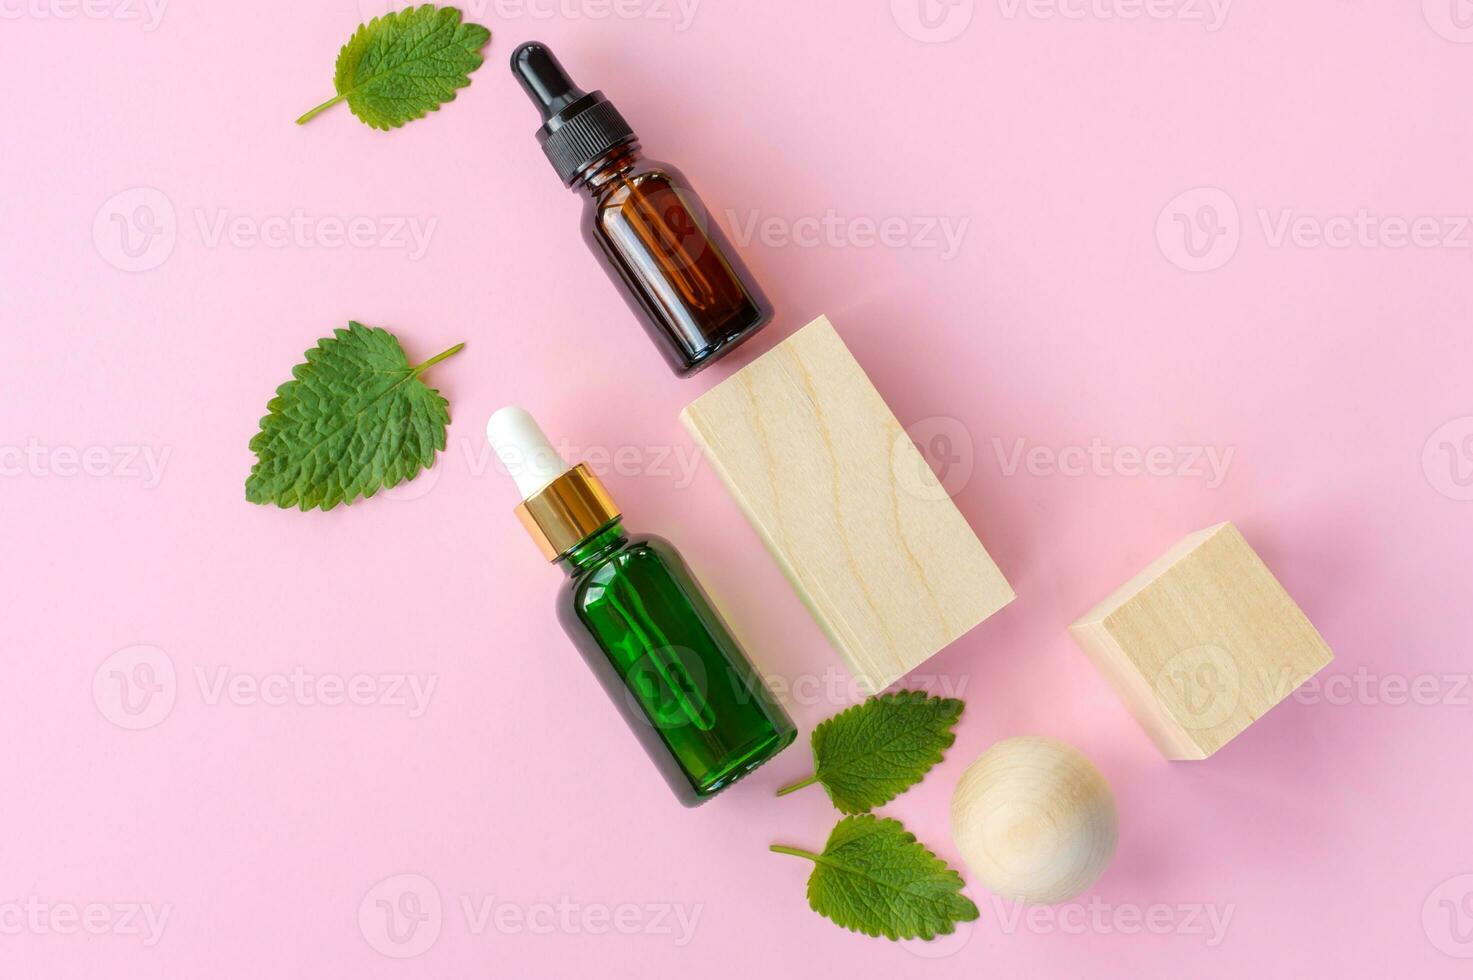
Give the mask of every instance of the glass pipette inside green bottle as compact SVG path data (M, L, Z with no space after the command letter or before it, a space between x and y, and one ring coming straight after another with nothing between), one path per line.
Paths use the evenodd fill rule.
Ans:
M698 805L781 751L795 739L796 728L752 665L678 551L660 537L628 534L604 486L585 464L569 468L525 410L506 407L488 423L488 437L525 497L516 512L547 558L568 574L558 607L560 622L678 798L686 805Z

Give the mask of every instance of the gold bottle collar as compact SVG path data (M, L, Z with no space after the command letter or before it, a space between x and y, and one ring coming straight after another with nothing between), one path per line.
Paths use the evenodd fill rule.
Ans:
M556 561L581 542L620 517L620 512L602 483L585 463L580 463L522 502L515 510L516 515L548 561Z

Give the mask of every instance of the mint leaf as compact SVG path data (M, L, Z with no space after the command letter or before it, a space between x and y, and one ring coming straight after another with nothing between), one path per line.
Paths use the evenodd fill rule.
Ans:
M346 99L352 112L371 127L387 130L424 116L455 97L455 91L470 84L469 74L484 62L480 50L490 41L490 32L478 24L462 23L459 9L426 4L386 14L360 26L338 56L334 80L337 95L301 116L296 122L302 125L326 109Z
M246 499L253 503L326 510L409 480L433 463L435 452L445 450L448 402L418 377L429 367L461 350L462 343L412 368L399 342L387 331L353 322L305 353L306 361L292 369L293 379L280 386L248 447L258 456L246 483Z
M822 783L836 807L845 814L863 813L885 804L921 780L943 757L944 750L954 744L953 728L965 707L961 700L931 697L920 691L902 691L870 698L819 724L810 739L815 761L815 775L778 790L779 797L816 782Z
M803 857L816 863L806 888L810 908L847 929L890 940L920 938L928 940L953 931L957 922L976 920L980 913L973 902L958 892L965 884L961 876L921 844L896 820L865 815L843 818L833 830L821 855L782 845L771 845L771 851Z

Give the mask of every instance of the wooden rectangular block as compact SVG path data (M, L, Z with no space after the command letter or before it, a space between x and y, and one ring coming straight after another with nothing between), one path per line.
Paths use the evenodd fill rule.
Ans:
M1014 593L964 518L930 473L927 463L826 318L820 317L696 400L682 412L682 418L804 602L861 682L873 692L883 689L1012 600Z
M1203 760L1215 752L1334 659L1328 645L1232 523L1223 523L1189 535L1069 628L1072 635L1107 677L1164 754L1171 759Z

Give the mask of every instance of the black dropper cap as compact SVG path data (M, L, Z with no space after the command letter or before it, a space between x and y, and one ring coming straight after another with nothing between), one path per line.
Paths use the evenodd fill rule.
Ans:
M541 113L544 125L535 133L540 144L563 184L570 184L578 173L607 152L636 138L635 133L615 107L600 91L586 93L575 85L552 52L540 42L526 42L512 53L511 70Z

